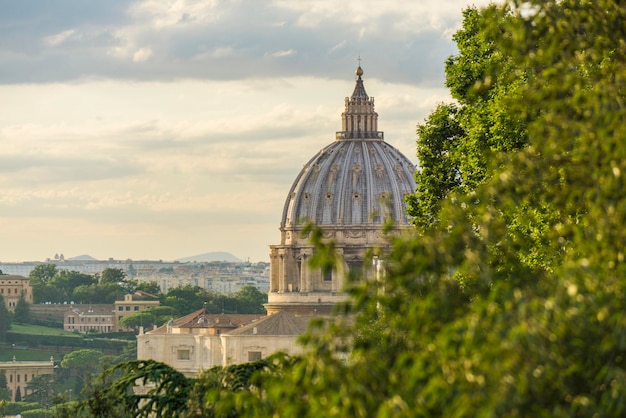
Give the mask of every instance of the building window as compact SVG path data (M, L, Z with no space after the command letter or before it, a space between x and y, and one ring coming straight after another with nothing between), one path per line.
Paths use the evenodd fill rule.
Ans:
M262 357L262 352L258 351L249 351L248 354L248 361L253 361L260 360Z
M138 311L139 309L139 307L138 306L134 306L134 311Z
M332 268L325 268L323 271L323 280L326 281L332 281Z
M177 351L177 359L180 360L190 360L190 350L188 349L180 349L178 350Z
M118 309L118 311L123 311L123 307L121 306L119 306Z
M130 306L126 306L125 309L126 311L130 311Z

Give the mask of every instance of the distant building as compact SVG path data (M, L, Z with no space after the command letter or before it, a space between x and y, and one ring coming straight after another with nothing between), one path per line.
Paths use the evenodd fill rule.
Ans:
M188 376L194 376L201 371L214 367L247 362L260 359L279 351L295 354L301 353L302 348L296 344L294 335L299 335L305 331L310 317L297 317L289 313L283 313L270 316L237 314L209 314L202 309L146 333L140 332L138 338L137 359L151 359L166 363Z
M84 309L72 306L65 311L63 322L64 331L84 333L90 332L103 333L112 332L117 329L115 321L115 316L114 305L99 304L97 305L91 305Z
M120 320L125 316L152 307L159 306L160 302L157 296L152 295L145 292L138 291L133 294L126 294L123 301L115 301L114 305L115 319L115 331L121 331L125 329L120 324Z
M0 275L0 293L4 298L7 308L12 312L15 308L20 297L23 292L26 302L32 304L33 302L33 297L32 288L27 277L19 275Z
M50 361L16 361L15 355L12 362L0 362L0 370L4 370L6 374L7 385L11 399L11 401L15 401L16 392L19 386L22 397L28 394L26 387L33 378L39 375L47 374L52 375L54 372L54 362L52 356Z

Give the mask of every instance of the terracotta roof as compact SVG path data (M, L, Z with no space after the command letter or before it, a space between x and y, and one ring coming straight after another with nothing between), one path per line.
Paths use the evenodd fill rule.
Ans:
M235 329L247 324L265 317L265 315L257 314L207 314L204 309L200 309L185 316L171 321L156 329L146 332L152 334L166 334L168 324L175 328L218 328Z
M96 304L85 308L84 306L80 308L72 306L68 307L68 311L71 311L77 314L88 315L113 315L114 309L114 305L106 305Z
M186 323L190 321L194 318L197 318L205 312L204 309L201 309L182 317L175 320L170 321L167 323L153 330L147 331L152 334L167 334L167 328L168 324L173 325L171 326L177 327L181 324Z
M237 328L249 323L265 317L265 315L257 314L201 314L186 323L182 323L177 327L184 328Z
M3 274L1 275L0 276L0 280L24 280L28 281L29 279L30 278L21 275Z
M263 318L255 322L229 332L225 335L252 335L275 336L296 336L303 333L307 330L309 322L314 318L311 316L297 316L284 311Z

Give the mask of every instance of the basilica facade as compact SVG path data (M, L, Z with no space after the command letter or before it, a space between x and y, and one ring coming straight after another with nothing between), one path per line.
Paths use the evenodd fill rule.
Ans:
M295 179L287 195L280 221L280 244L270 245L270 287L266 309L269 316L257 317L231 315L219 317L200 311L138 336L138 359L152 359L167 363L189 375L214 366L241 363L265 357L277 351L295 354L302 350L296 343L297 337L305 331L311 317L328 315L336 303L345 300L344 286L350 270L357 269L367 274L373 269L364 265L367 252L372 250L382 259L388 246L388 234L401 233L412 228L406 211L405 196L415 191L414 165L399 151L385 141L383 132L378 130L378 116L374 107L374 98L367 95L363 80L363 71L360 66L356 71L356 82L352 95L345 98L345 109L341 116L341 131L336 132L334 140L310 159ZM324 241L334 243L336 266L327 268L312 268L308 261L316 250L309 236L312 227L318 228Z

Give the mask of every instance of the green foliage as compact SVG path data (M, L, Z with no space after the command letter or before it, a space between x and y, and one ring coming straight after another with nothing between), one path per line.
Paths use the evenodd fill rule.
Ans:
M268 300L267 294L260 292L255 286L245 286L233 295L234 298L237 304L237 313L244 314L264 314L265 310L263 306Z
M40 407L40 405L36 403L28 402L7 402L4 406L4 410L0 406L0 411L9 416L14 416L23 412L34 409Z
M9 390L8 390L6 374L6 370L2 369L1 371L0 369L0 401L9 401L10 399Z
M46 285L50 283L53 278L57 273L57 268L55 264L41 264L36 266L29 274L29 281L32 286L42 285Z
M475 8L468 8L463 13L463 26L453 37L459 50L458 54L449 58L446 63L446 84L457 104L441 104L417 129L418 140L417 147L420 169L416 174L417 189L415 195L408 198L408 210L417 226L428 227L437 222L440 202L452 193L467 195L491 176L489 167L494 153L515 151L525 146L527 142L526 124L535 111L527 108L523 114L510 108L509 103L520 98L520 87L526 85L533 72L522 63L514 63L500 41L509 21L513 20L512 14L505 8L500 13L480 12Z
M54 380L54 376L50 374L42 374L34 377L26 384L27 393L24 397L24 401L29 402L34 402L46 406L52 406L50 401L55 392L53 386Z
M19 298L14 310L13 315L14 322L19 323L30 323L31 317L30 304L26 301L24 291L22 291Z
M152 328L153 325L160 326L162 325L172 318L172 309L167 306L156 306L124 316L120 321L121 326L128 329L138 329L141 325L146 329Z
M0 294L0 342L5 342L7 337L7 333L11 327L11 317L5 302L4 297Z
M115 268L107 268L102 271L100 281L101 284L105 284L109 283L114 284L122 283L126 281L126 274L123 269Z
M147 293L153 295L157 296L161 294L161 291L159 285L155 282L141 282L136 285L135 290L138 291L142 291Z
M95 284L78 286L74 290L72 298L74 302L86 304L92 303L93 304L112 304L117 300L122 300L124 296L129 290L117 283L105 283L103 284Z
M81 349L69 353L65 355L60 365L63 368L72 369L83 382L87 382L88 376L98 371L100 365L100 361L104 356L102 352L98 350L88 349Z
M209 313L264 313L263 304L267 302L267 295L261 293L255 288L251 286L244 287L238 292L231 296L219 294L203 289L197 286L185 286L176 288L170 289L167 294L160 296L161 305L171 307L172 314L185 315L203 308Z
M78 409L84 416L99 416L168 417L174 418L186 416L187 404L193 381L171 367L159 362L138 360L124 363L108 369L96 379L101 382L90 389L91 393L87 400L79 404ZM144 386L145 392L141 390L133 391L136 386Z

